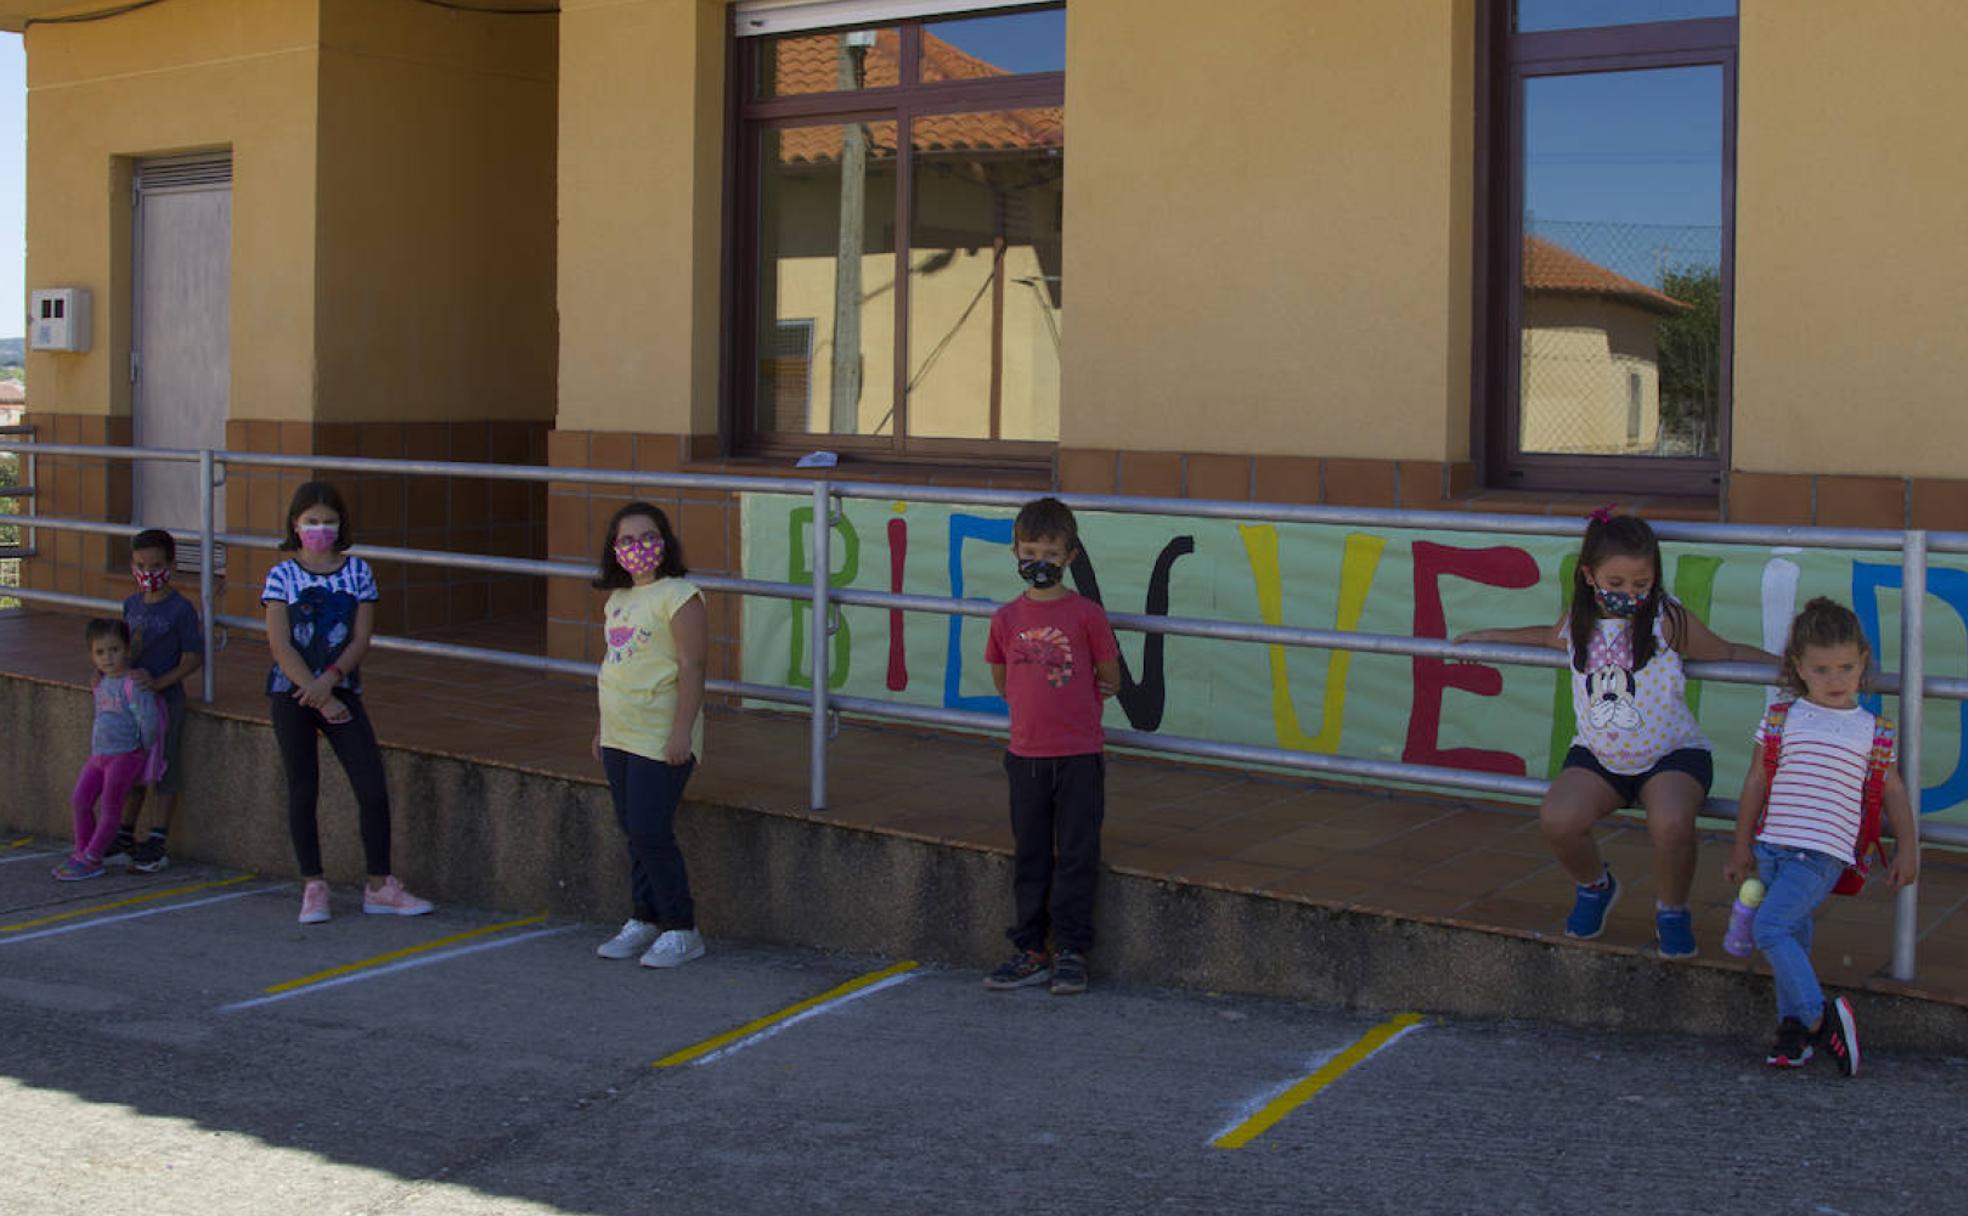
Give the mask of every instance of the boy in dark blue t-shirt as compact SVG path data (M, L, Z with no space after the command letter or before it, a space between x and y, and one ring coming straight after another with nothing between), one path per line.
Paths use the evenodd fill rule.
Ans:
M132 676L163 697L168 716L165 738L166 770L150 789L154 806L149 837L139 845L134 837L145 801L146 787L134 788L123 808L121 828L105 862L123 862L136 872L154 873L168 866L166 846L170 817L180 786L180 751L186 697L184 683L203 666L203 635L197 607L168 585L176 560L175 540L168 531L148 528L132 540L131 572L140 590L123 601L124 621L132 636Z

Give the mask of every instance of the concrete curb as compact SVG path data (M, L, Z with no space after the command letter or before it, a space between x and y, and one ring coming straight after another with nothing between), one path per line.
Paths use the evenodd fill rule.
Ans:
M1096 913L1098 978L1302 1000L1324 1004L1760 1040L1772 1022L1772 982L1735 962L1666 962L1632 949L1554 940L1445 919L1413 918L1173 881L1123 869L1103 877ZM691 802L681 810L678 826L705 930L711 936L916 958L981 968L996 962L1006 949L1000 928L1010 922L1010 857L994 851L796 815ZM627 915L621 847L605 785L457 757L386 746L398 872L412 888L442 901L615 921ZM276 747L265 723L196 708L186 723L184 807L173 851L212 864L283 876L294 873ZM0 733L1 823L58 839L68 835L66 795L85 753L91 704L86 690L22 677L0 677L0 718L20 726ZM1851 992L1871 1049L1954 1054L1968 1038L1968 1008L1950 998L1882 987ZM331 757L324 756L321 809L323 853L331 879L357 881L362 864L353 803Z

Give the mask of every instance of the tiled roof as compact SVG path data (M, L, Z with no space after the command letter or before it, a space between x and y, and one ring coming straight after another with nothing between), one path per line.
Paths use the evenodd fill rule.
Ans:
M1651 311L1669 313L1688 311L1691 305L1622 275L1542 238L1527 235L1524 242L1524 288L1529 292L1596 295L1621 299Z
M1005 111L925 116L914 121L914 140L918 152L1025 150L1063 146L1063 111L1059 106ZM775 49L775 96L833 91L838 78L838 34L780 39ZM1011 75L1007 71L968 54L924 31L922 77L925 82L972 79ZM789 163L831 163L841 156L842 127L831 125L788 129L780 133L780 159ZM866 57L864 79L866 88L892 87L899 82L899 38L895 30L881 30ZM895 156L897 132L892 122L872 122L869 155L880 158Z
M0 380L0 403L13 404L24 403L26 399L24 384L18 381L10 380Z

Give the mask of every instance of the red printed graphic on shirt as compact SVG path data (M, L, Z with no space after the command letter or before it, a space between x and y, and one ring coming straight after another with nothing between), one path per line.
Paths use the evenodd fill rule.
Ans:
M1018 633L1014 639L1010 657L1013 664L1034 664L1043 668L1046 681L1054 687L1063 687L1071 682L1074 674L1072 640L1060 629L1049 624L1026 629Z

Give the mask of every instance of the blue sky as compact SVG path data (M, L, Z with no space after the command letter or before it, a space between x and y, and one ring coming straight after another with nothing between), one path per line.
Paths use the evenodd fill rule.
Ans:
M1058 71L1064 69L1065 15L1063 9L1033 13L990 16L929 24L929 32L979 59L1014 72Z
M1657 284L1663 264L1714 263L1719 254L1722 181L1722 72L1717 66L1530 78L1525 84L1525 200L1529 229L1634 279Z
M26 307L24 279L25 232L25 76L22 37L17 34L0 33L0 339L23 336Z

